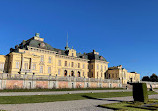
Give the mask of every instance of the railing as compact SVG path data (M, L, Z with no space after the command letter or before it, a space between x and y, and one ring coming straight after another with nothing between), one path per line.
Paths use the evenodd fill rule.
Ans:
M111 83L109 82L114 83L121 83L121 81L119 80L105 79L97 78L99 79L95 78L91 78L75 77L71 77L73 76L67 77L69 76L63 77L58 76L44 75L38 75L32 74L34 75L26 74L12 74L4 73L0 73L0 80L8 80L6 79L10 80L8 79L15 80L41 80L56 81L69 81L84 82L98 82Z
M30 69L22 69L21 72L29 73L33 71Z
M149 81L151 82L147 81L140 81L140 83L145 83L153 85L158 85L158 82L153 82Z

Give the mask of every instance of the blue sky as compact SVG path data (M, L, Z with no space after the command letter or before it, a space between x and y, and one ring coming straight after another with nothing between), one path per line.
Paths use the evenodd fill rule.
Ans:
M69 46L72 47L73 46L77 51L82 53L86 52L90 52L94 49L107 59L109 66L114 66L122 64L128 71L135 71L142 74L140 76L149 75L153 73L158 74L158 50L157 52L158 44L158 0L13 0L0 0L0 48L0 54L8 54L10 48L22 42L22 40L26 40L34 36L36 32L40 33L40 36L44 38L46 43L47 42L55 48L65 49L64 48L66 44L66 39L67 31L69 34Z

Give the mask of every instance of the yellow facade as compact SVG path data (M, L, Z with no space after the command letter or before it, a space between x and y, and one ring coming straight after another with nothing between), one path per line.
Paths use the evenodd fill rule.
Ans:
M15 46L15 49L10 48L10 52L7 56L1 55L0 58L0 63L4 63L5 65L4 70L5 68L4 72L12 74L17 74L17 73L21 74L25 74L32 75L32 74L39 75L44 75L61 76L67 76L82 77L89 78L87 77L96 78L100 78L104 79L105 77L105 72L107 71L108 67L108 63L105 59L105 58L99 55L99 53L98 53L93 50L93 51L94 52L81 54L82 53L77 53L75 49L70 49L67 44L64 50L57 49L44 42L44 39L39 37L39 34L36 34L35 36L28 40L24 40L21 44Z
M120 66L109 67L107 72L106 73L106 78L109 79L121 80L123 84L127 84L127 82L140 82L140 74L139 74L135 72L129 72L124 68L122 68L122 65L118 65Z
M5 63L7 62L6 59L7 61L7 56L3 55L0 55L0 73L3 73L5 69Z

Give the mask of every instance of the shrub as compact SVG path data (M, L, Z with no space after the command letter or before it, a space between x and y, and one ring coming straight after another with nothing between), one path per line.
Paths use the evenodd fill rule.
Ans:
M133 86L133 95L134 101L138 101L146 103L148 102L148 96L146 83L134 83L132 84Z

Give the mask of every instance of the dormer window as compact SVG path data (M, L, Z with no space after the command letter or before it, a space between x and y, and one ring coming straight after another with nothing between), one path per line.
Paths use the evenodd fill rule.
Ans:
M61 54L61 51L59 49L58 54L62 55Z
M100 56L100 60L103 60L103 58L104 57Z
M45 43L41 42L43 43L40 43L40 48L45 48Z

